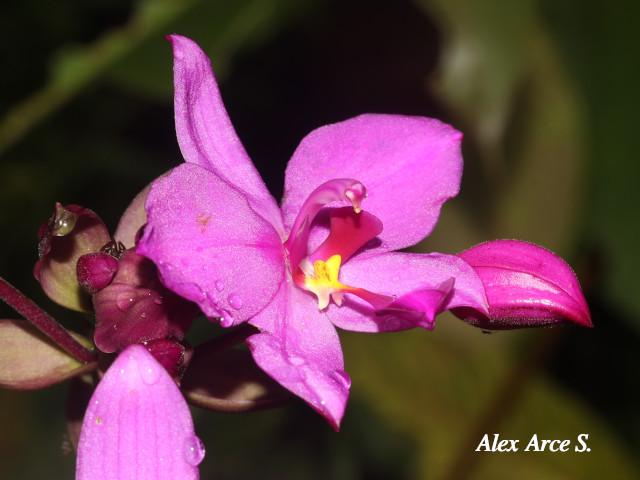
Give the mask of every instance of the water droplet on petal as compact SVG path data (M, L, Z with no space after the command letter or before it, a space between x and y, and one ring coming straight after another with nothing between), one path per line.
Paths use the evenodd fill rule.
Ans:
M138 367L140 375L144 383L148 385L152 385L156 383L160 376L160 371L158 367L151 364L141 365L139 363Z
M156 295L158 296L154 296L153 301L155 304L160 305L163 303L163 297L160 295Z
M205 455L205 448L201 440L197 436L193 435L188 437L185 442L184 453L184 457L187 463L191 465L195 466L199 465L202 461Z
M347 373L339 370L334 372L333 375L336 380L341 383L344 388L349 389L351 385L351 379Z
M225 315L221 317L220 318L220 325L223 327L229 327L233 325L233 319L231 316Z
M131 293L124 292L117 295L116 300L116 305L120 310L124 312L128 310L132 307L135 302L135 300L131 294Z
M235 309L238 310L242 307L243 303L243 302L240 296L234 293L233 293L228 296L227 300L228 300L230 306Z
M225 286L223 281L219 280L217 280L216 282L215 280L215 285L216 289L220 292L224 290Z
M307 361L303 358L298 356L292 355L294 356L290 356L289 359L290 363L295 366L301 366L305 364L306 362Z

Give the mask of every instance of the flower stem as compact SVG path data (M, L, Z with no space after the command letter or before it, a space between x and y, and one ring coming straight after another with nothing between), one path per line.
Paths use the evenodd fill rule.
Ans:
M29 321L43 333L69 354L80 361L87 363L95 360L95 355L72 337L56 320L38 306L30 299L0 276L0 299Z

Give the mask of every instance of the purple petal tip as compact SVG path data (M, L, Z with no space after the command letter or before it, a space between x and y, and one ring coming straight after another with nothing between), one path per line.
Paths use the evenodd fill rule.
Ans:
M199 479L198 466L204 456L204 448L195 434L190 412L183 397L175 383L160 364L141 345L129 347L121 353L106 373L92 396L83 421L78 450L76 480L93 480L135 478L152 478L157 480L182 479Z

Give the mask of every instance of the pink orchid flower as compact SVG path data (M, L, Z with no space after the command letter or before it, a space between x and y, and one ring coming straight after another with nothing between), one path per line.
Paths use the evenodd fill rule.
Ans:
M204 456L204 447L195 434L190 412L185 400L174 381L166 371L142 345L132 345L123 350L107 371L94 392L84 417L78 446L76 480L129 479L180 480L195 480L199 479L198 466Z
M186 162L154 182L146 200L147 224L136 251L156 262L163 285L197 304L207 316L219 318L224 327L248 322L260 331L246 340L256 362L265 372L313 407L338 430L345 409L351 382L345 371L341 347L335 327L358 332L386 332L418 327L432 329L436 314L451 309L479 324L493 320L482 277L463 257L438 253L422 254L397 252L422 240L433 230L444 202L458 194L462 172L461 133L438 120L418 117L368 114L317 129L303 139L286 168L284 197L280 208L267 189L238 139L225 109L207 56L191 39L173 35L176 134ZM520 296L511 303L527 302Z

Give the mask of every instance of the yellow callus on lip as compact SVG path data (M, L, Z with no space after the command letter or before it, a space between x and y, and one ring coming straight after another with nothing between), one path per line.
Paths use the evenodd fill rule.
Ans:
M337 305L341 305L342 301L342 291L349 290L349 286L343 284L338 280L341 263L341 255L333 255L327 261L317 260L313 263L313 272L305 275L304 285L307 290L315 294L318 299L318 307L321 311L326 308L332 298Z

